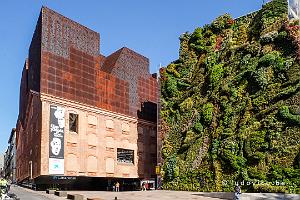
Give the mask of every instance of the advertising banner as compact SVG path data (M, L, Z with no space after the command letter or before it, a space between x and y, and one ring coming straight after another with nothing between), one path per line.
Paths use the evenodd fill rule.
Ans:
M60 175L60 174L64 175L64 134L65 120L64 116L65 114L65 110L63 107L52 105L50 105L50 121L49 134L50 132L49 139L49 174L56 174Z

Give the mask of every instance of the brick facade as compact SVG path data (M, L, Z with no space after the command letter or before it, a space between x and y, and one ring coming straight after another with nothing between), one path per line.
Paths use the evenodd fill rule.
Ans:
M78 135L69 135L65 129L65 175L76 176L83 172L85 176L137 178L153 177L156 160L156 103L158 98L157 89L157 83L155 77L149 73L149 59L127 48L123 48L106 57L100 54L100 38L99 34L47 8L43 7L40 14L29 50L29 56L24 66L20 88L20 106L17 127L17 179L21 181L29 177L29 161L33 161L33 178L48 174L48 170L49 114L49 108L51 104L64 106L67 110L66 119L69 109L80 114L79 124L80 130ZM106 159L110 158L115 162L116 147L126 144L135 151L136 162L134 166L120 167L116 165L113 172L108 173L105 167L108 165ZM104 124L108 115L118 128L108 132ZM115 145L112 151L107 151L105 139L112 140ZM129 123L130 133L123 135L121 127L123 123ZM94 125L88 122L90 116L94 117Z
M28 93L27 109L25 111L25 119L22 123L21 119L19 119L17 124L16 151L16 175L17 181L25 179L31 177L30 170L29 161L32 161L33 166L32 167L32 176L36 177L40 175L41 163L41 142L40 144L41 138L41 133L40 135L42 117L41 102L38 93L32 91Z

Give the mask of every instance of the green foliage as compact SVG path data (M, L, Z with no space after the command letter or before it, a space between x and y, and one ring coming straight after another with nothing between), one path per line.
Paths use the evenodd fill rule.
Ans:
M200 122L196 122L194 128L198 133L199 133L203 132L203 127L201 123Z
M285 60L280 54L278 51L273 51L263 56L259 59L259 64L265 67L270 66L272 66L275 70L280 71L284 69L286 65L286 61Z
M223 64L216 64L218 65L214 65L211 70L209 76L210 82L213 87L214 87L218 86L220 82L222 77L223 77L223 72L224 72L223 68Z
M181 111L191 110L193 107L194 103L193 99L189 97L190 98L186 98L179 106Z
M249 177L257 180L266 180L267 178L266 172L262 170L260 170L255 167L248 167L248 169L247 169Z
M300 115L294 115L290 113L289 108L288 106L282 106L279 111L279 115L288 122L298 125L300 125Z
M176 79L172 76L170 76L172 75L168 76L168 78L166 82L166 90L168 95L171 96L176 96L176 95L178 91L177 87L177 83Z
M199 191L223 191L232 192L235 182L240 181L260 182L249 186L244 186L243 190L254 192L277 192L300 193L300 53L300 37L294 32L295 23L287 21L287 2L283 0L273 0L258 11L234 20L227 14L219 17L210 24L200 28L196 28L193 33L185 33L180 36L179 58L165 68L161 69L161 85L162 101L161 118L164 123L162 132L164 136L162 151L164 161L163 165L164 189ZM285 185L273 184L279 182Z
M210 27L212 31L216 33L220 33L222 30L230 28L233 24L233 20L229 14L224 14L226 15L219 16L216 20L215 19L212 23Z
M279 28L281 24L287 17L287 1L283 0L274 0L270 3L268 3L264 5L262 9L258 11L252 22L250 26L250 31L249 29L250 34L256 37L273 31Z
M202 112L204 120L205 123L208 124L211 122L213 115L213 111L214 107L212 103L207 103L203 105Z
M275 193L285 193L286 189L286 187L284 186L274 186L268 183L264 183L266 184L254 184L253 186L253 190L254 188L253 192L258 192Z
M166 161L164 166L165 168L164 167L165 177L168 179L166 180L171 180L178 176L179 172L177 166L176 167L177 161L175 155L172 156Z
M207 50L206 43L204 39L205 39L202 34L202 30L201 28L197 28L191 36L190 41L190 46L196 50L198 52L206 52Z

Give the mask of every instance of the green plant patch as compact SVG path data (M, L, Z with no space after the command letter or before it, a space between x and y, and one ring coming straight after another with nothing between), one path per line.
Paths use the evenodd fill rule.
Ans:
M272 192L299 193L300 189L300 55L300 37L299 28L295 22L289 22L287 16L287 0L274 0L262 7L262 9L234 20L227 14L219 17L210 24L196 28L194 32L181 34L180 39L179 58L160 70L161 80L161 100L162 104L161 113L163 141L162 153L164 162L162 167L163 189L195 191L221 191L232 192L236 183L248 183L242 186L242 191L255 192Z

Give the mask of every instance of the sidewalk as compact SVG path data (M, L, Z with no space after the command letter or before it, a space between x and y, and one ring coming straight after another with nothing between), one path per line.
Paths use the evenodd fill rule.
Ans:
M112 200L116 197L121 200L217 200L224 199L233 200L233 193L217 192L196 192L178 191L156 190L154 191L148 191L144 192L140 191L128 192L114 192L92 191L71 191L67 193L74 194L81 194L86 197L93 198L101 198L104 200ZM266 193L243 193L241 196L241 200L300 200L300 194L288 194Z
M72 194L80 194L86 196L84 197L93 198L100 198L104 200L112 200L116 197L121 200L220 200L220 198L216 198L206 197L198 194L201 194L196 192L176 191L154 190L152 191L135 191L117 192L95 191L71 191L67 193Z
M10 189L9 193L14 194L18 197L16 198L20 198L20 200L31 199L35 199L52 200L61 200L66 198L61 198L53 195L49 195L44 191L36 191L26 188L14 185L12 185ZM26 196L26 198L23 197Z
M104 200L114 200L116 196L118 200L213 200L228 199L232 199L233 195L232 193L218 192L195 192L179 191L157 190L151 191L136 191L118 192L96 191L68 191L68 194L79 194L84 195L85 199L88 198L100 198ZM241 196L241 200L300 200L300 195L296 194L287 194L265 193L243 193ZM17 186L13 186L10 192L15 192L20 193L25 192L30 193L34 196L35 195L42 197L47 200L58 200L67 199L64 197L59 197L52 194L48 194L44 191L35 191L30 189L24 188Z

